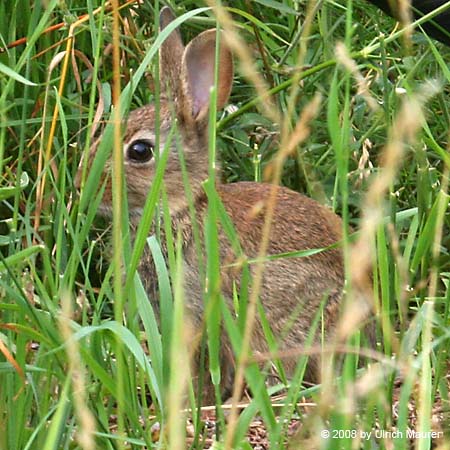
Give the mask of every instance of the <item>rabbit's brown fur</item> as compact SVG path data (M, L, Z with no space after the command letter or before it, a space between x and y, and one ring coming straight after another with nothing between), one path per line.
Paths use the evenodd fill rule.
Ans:
M162 98L160 104L160 144L163 148L175 114L194 199L196 214L201 225L207 209L207 200L201 184L208 176L208 151L207 121L209 101L209 89L213 84L215 44L216 30L210 30L201 34L184 49L179 32L175 29L162 45L160 53L161 80L167 89L167 98ZM266 263L260 298L269 322L275 335L279 336L285 332L284 328L293 314L297 314L290 329L279 346L284 349L297 348L303 344L323 300L328 299L324 310L325 328L332 328L336 317L344 280L342 255L339 249L332 249L308 257L294 258L282 258ZM342 224L340 218L323 206L311 199L285 188L279 188L268 253L273 254L330 246L340 240ZM173 142L165 173L165 181L174 232L181 232L183 239L184 270L187 313L194 326L201 331L204 307L197 257L193 240L191 223L176 146ZM139 140L155 141L155 109L151 104L130 112L124 138L124 161L129 205L132 221L137 223L156 170L154 157L145 162L137 161L132 151L138 141L137 150L143 150ZM257 256L264 222L264 205L269 196L270 184L241 182L233 184L217 186L217 191L240 239L240 243L245 255L251 258ZM229 96L233 75L233 65L230 51L221 43L218 89L218 108L223 107ZM157 278L150 252L146 249L138 269L154 309L159 310ZM223 389L227 392L232 387L233 357L225 335L223 339L222 359L224 374ZM234 284L239 288L239 275L234 268L222 270L222 293L227 300L231 300ZM267 345L261 326L257 324L252 341L252 347L255 352L267 352ZM220 230L222 263L231 262L236 257L222 229ZM111 186L108 182L103 200L103 211L111 208ZM162 29L174 19L168 7L161 11ZM310 379L317 379L317 358L311 358L308 371ZM286 360L287 373L292 373L296 363ZM255 214L255 205L262 205L260 211ZM165 253L165 244L162 238L162 248ZM210 390L208 400L214 398ZM107 164L105 175L110 170Z

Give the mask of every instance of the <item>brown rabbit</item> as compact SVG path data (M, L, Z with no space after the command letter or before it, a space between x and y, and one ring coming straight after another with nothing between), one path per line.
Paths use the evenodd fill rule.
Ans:
M214 83L216 30L204 31L184 48L179 31L174 30L160 48L160 63L161 79L173 101L165 97L160 100L160 146L164 145L175 114L195 204L195 210L200 224L204 221L207 205L207 199L201 184L208 177L208 113L210 88ZM324 309L325 328L331 329L336 318L344 280L343 260L340 249L333 249L307 257L279 259L266 263L260 299L274 336L284 336L279 348L286 349L299 348L303 344L321 304L326 299L327 303ZM279 188L268 250L268 255L330 246L340 240L342 224L339 217L315 201L289 189ZM156 170L154 154L155 130L155 107L150 104L130 112L124 138L124 164L131 220L137 224ZM204 308L202 291L187 199L185 195L177 149L174 141L165 172L165 181L174 232L180 232L183 238L184 280L187 314L198 331L202 330ZM250 258L257 256L264 220L264 206L260 213L255 213L255 206L263 204L269 196L270 184L248 182L217 186L217 191L226 211L233 223L244 253ZM219 52L218 108L222 108L228 100L233 80L233 65L231 51L222 43ZM150 252L146 250L139 265L139 272L154 308L159 309L157 277ZM233 385L233 355L225 335L222 349L223 391L225 396ZM233 286L239 286L239 276L231 270L223 270L221 290L227 301L232 299ZM252 340L252 351L267 352L267 344L261 325L257 323ZM235 256L227 239L221 230L221 261L228 262ZM310 358L307 377L311 380L318 380L318 358ZM165 8L161 12L160 23L163 30L174 18L170 10ZM112 184L108 183L103 200L103 210L110 210ZM296 360L288 360L285 367L288 374L294 371ZM207 401L213 400L212 390L207 390ZM292 324L288 332L284 329L290 320ZM165 244L163 238L161 245L164 252Z

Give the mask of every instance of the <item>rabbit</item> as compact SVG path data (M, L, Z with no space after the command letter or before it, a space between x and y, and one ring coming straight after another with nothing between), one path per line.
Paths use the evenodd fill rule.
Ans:
M214 85L216 30L207 30L198 35L185 48L179 30L175 29L160 47L160 78L166 93L160 100L160 145L162 150L175 115L191 187L197 219L201 230L207 210L207 198L201 183L208 179L208 115L210 87ZM332 330L337 320L344 282L344 264L341 250L337 246L309 257L281 258L266 263L259 297L274 336L282 338L280 349L287 350L301 347L309 333L311 325L322 303L327 300L323 312L325 330ZM272 254L327 247L342 240L342 225L340 217L321 204L301 194L279 186L267 254ZM186 313L195 330L200 334L203 326L204 312L203 295L191 220L184 189L178 152L173 141L164 176L173 230L182 236L185 302ZM124 134L124 167L131 224L138 223L156 168L154 143L155 139L155 108L151 103L130 112ZM265 216L265 206L271 187L269 183L237 182L230 184L218 184L216 189L223 205L234 226L244 253L249 258L257 257ZM217 108L222 109L228 101L233 81L233 61L231 52L221 38L219 54L219 70L217 92ZM157 275L150 252L147 248L141 259L138 270L155 312L159 310ZM234 358L230 343L223 331L221 355L222 383L221 387L224 398L232 391L234 372ZM221 293L230 304L233 298L233 289L240 286L239 274L234 270L222 269ZM268 348L261 324L257 321L250 346L255 354L267 352ZM220 257L222 263L230 262L236 256L223 230L220 230ZM306 378L312 381L319 381L320 362L318 357L310 356ZM103 214L111 211L111 179L109 176L102 201ZM165 6L160 12L160 25L163 30L174 18L172 11ZM211 384L205 383L205 402L214 401L214 392ZM292 374L296 365L296 358L285 360L285 370L288 375ZM167 258L166 244L162 235L161 247ZM104 169L106 177L111 165L109 161ZM198 357L194 357L194 372L198 366ZM94 144L90 156L92 162L96 148ZM292 321L288 332L283 329ZM258 205L263 205L259 212L255 212Z

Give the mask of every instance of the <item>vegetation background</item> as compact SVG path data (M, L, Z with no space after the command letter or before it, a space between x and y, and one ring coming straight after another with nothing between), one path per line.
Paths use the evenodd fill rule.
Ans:
M159 260L162 302L169 305L159 327L132 269L121 288L120 257L133 269L140 254L127 240L125 216L123 248L114 250L120 264L109 264L108 225L94 218L100 197L96 193L102 167L93 168L80 200L73 182L83 152L88 151L96 118L108 119L114 95L113 80L120 78L123 111L148 103L155 94L158 2L129 1L114 9L108 1L88 0L46 1L0 0L0 201L0 449L98 449L183 448L208 448L216 439L215 448L247 449L251 448L408 449L450 448L449 384L448 379L450 269L448 193L450 100L450 49L417 31L413 35L364 1L233 1L226 6L242 44L236 53L237 71L230 107L218 116L218 146L224 182L270 178L279 151L293 143L293 151L283 155L282 183L325 203L342 215L345 223L362 230L343 242L349 275L369 261L373 272L374 314L380 346L375 350L360 348L373 364L359 370L357 352L349 352L339 374L317 386L302 388L304 357L300 358L298 375L290 385L263 390L264 372L254 365L246 372L246 383L258 393L243 412L226 421L219 401L215 412L192 412L190 425L186 427L181 391L188 380L182 309L176 241L171 265ZM181 30L186 42L201 31L217 25L209 6L187 0L168 3L178 17L190 12ZM227 319L225 329L237 343L242 338L243 325ZM147 212L153 214L163 185L155 188ZM309 134L295 142L295 126L301 122ZM114 45L120 52L120 68L113 70ZM398 431L398 435L375 436L375 430ZM208 431L206 417L215 417L215 429ZM411 439L407 429L423 433L422 439ZM255 89L258 73L267 87ZM258 96L269 91L272 105ZM147 246L145 229L137 239ZM359 347L357 333L348 344ZM439 433L435 440L427 434L431 429ZM278 123L267 111L278 111ZM113 237L121 236L120 226L113 231ZM157 255L156 240L148 241ZM211 241L211 255L219 244ZM258 72L248 72L251 61ZM361 432L373 432L367 440Z

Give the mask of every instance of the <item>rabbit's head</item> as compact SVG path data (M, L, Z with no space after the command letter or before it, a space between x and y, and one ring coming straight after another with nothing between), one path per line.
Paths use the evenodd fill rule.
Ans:
M176 142L180 142L194 195L201 191L201 183L207 178L208 144L208 114L211 88L214 84L215 73L216 29L207 30L196 37L185 47L182 42L179 30L175 29L160 46L160 77L162 92L159 109L159 149L155 148L156 133L155 126L156 109L152 103L130 112L126 125L123 141L124 163L130 216L139 216L152 183L156 170L155 152L162 152L174 121L177 121L177 136L172 141L164 178L172 214L175 214L186 205L181 169ZM217 107L222 108L228 100L233 80L233 64L231 52L222 42L219 48L219 70L217 90ZM101 211L109 213L112 196L111 181L107 180ZM161 31L174 19L173 13L166 7L161 10L160 19ZM109 175L111 164L110 159L105 166L105 176ZM95 145L91 152L90 159L96 154Z

